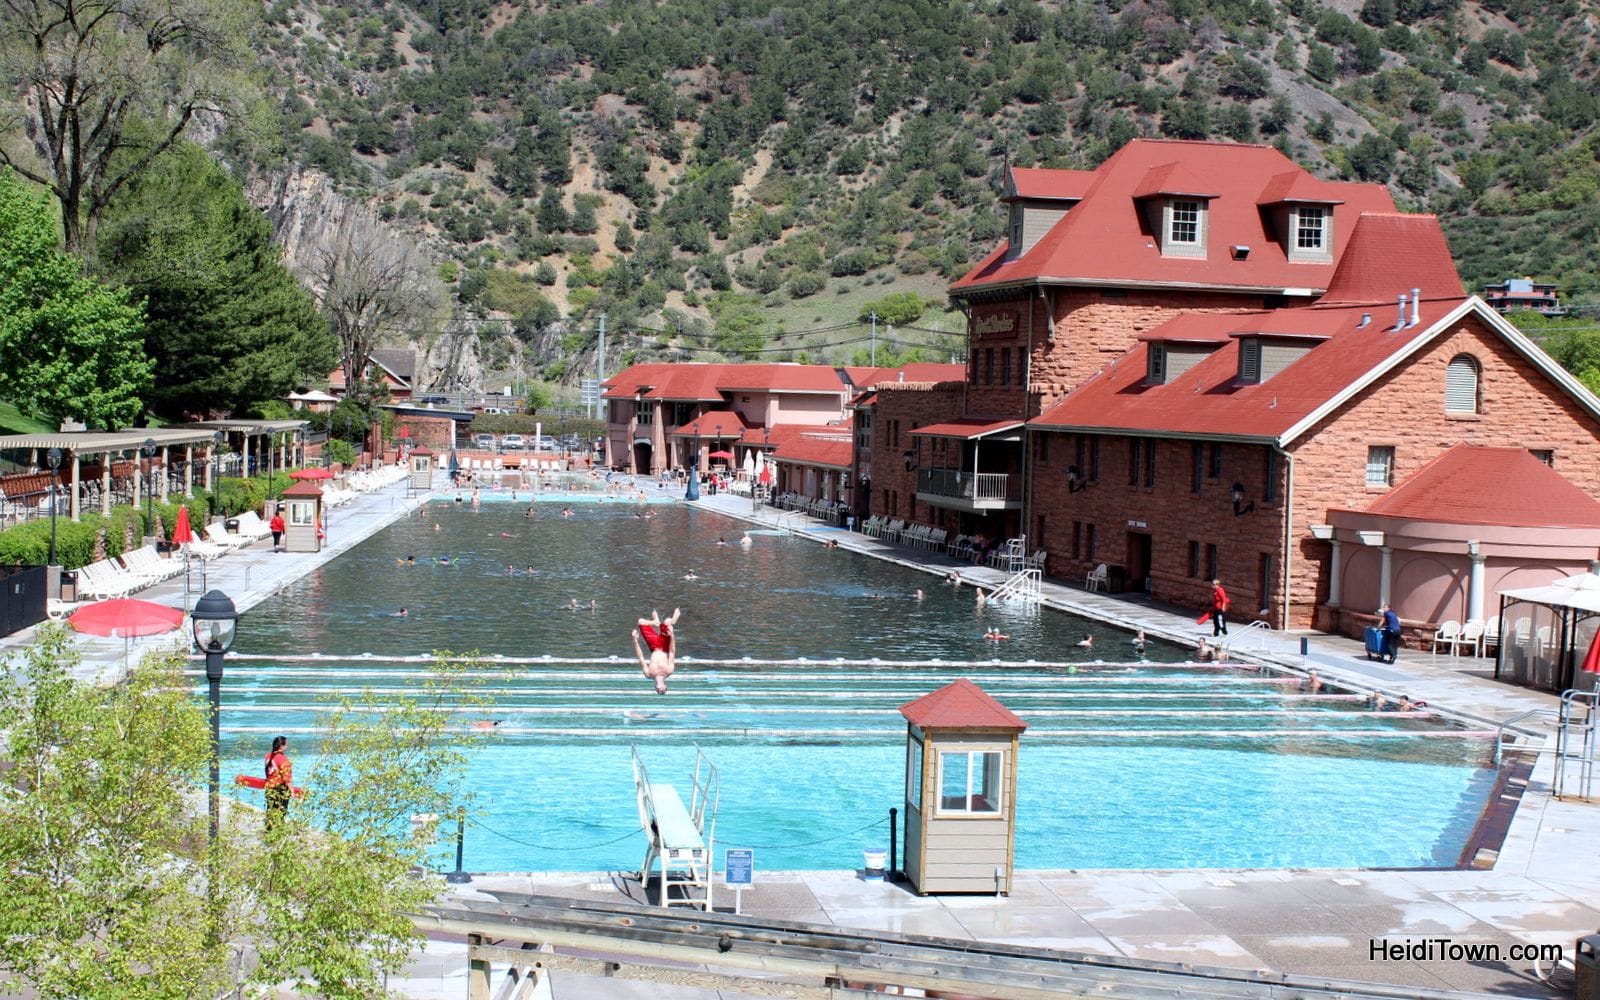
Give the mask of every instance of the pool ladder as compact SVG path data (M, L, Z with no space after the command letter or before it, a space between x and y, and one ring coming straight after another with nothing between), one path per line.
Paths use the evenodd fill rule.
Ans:
M1497 727L1494 752L1494 765L1501 766L1508 743L1509 730L1519 723L1534 719L1554 720L1555 724L1554 769L1552 780L1552 795L1558 799L1567 795L1568 769L1575 767L1577 788L1572 794L1585 800L1591 799L1596 758L1600 753L1600 691L1569 690L1563 693L1557 709L1530 709L1500 723Z
M1026 604L1039 605L1041 598L1042 571L1036 568L1027 568L1019 571L989 595L989 601L1014 600Z

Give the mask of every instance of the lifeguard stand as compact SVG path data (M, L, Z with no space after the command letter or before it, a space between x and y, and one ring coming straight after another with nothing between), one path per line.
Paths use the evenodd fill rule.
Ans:
M962 678L900 707L908 723L903 871L919 895L934 893L1010 893L1014 861L1017 752L1026 723L969 680Z
M315 553L320 551L321 543L322 504L323 492L314 482L308 480L296 484L285 490L282 495L286 506L285 519L285 551L293 553Z
M429 491L432 487L434 456L432 451L424 447L418 447L411 450L409 454L410 468L410 489Z

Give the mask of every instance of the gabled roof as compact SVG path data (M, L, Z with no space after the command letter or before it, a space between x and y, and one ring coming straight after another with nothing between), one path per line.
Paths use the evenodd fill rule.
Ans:
M1199 178L1179 161L1156 166L1150 169L1133 192L1133 198L1137 200L1154 197L1188 197L1212 200L1220 195L1214 190L1215 185Z
M739 438L745 433L745 423L740 414L731 410L708 410L686 424L680 426L672 433L673 437L690 437L711 438L720 435L724 440Z
M943 687L902 705L899 710L911 724L924 729L974 728L1023 731L1028 727L1025 722L967 678L960 678Z
M648 399L699 402L716 402L723 399L716 385L723 365L650 363L632 366L606 380L603 396L607 399L644 397Z
M763 364L728 364L717 366L722 369L717 381L717 387L724 391L774 391L815 394L821 393L843 395L847 389L836 368L823 365Z
M1302 170L1292 170L1273 176L1256 202L1263 207L1288 203L1330 204L1335 205L1344 203L1340 185L1318 179Z
M368 357L398 379L410 385L415 378L417 365L417 353L412 350L390 349L379 349L371 351Z
M860 389L869 388L885 382L924 382L957 381L965 379L965 365L925 362L912 362L899 367L869 367L847 366L843 369L853 385Z
M1413 521L1529 527L1600 528L1600 502L1522 448L1486 447L1460 443L1446 451L1367 507L1365 513Z
M983 288L1040 282L1114 286L1169 285L1270 291L1324 289L1334 272L1332 263L1290 262L1283 247L1268 230L1268 215L1257 206L1266 189L1303 183L1278 180L1284 174L1303 175L1324 196L1318 200L1342 202L1332 229L1335 261L1347 243L1356 218L1364 212L1395 212L1393 200L1382 185L1318 181L1271 146L1224 143L1135 139L1093 170L1094 179L1076 205L1026 252L1008 262L1004 242L949 289L956 297ZM1202 257L1163 257L1138 208L1137 194L1165 189L1196 188L1215 196L1208 202L1206 255ZM1233 259L1230 246L1250 246L1251 252L1242 260ZM1168 173L1153 172L1170 165L1182 165Z
M1082 199L1096 176L1095 171L1012 167L1007 171L1001 201L1011 201L1020 199L1070 201Z
M1318 304L1395 302L1399 293L1409 294L1412 288L1419 288L1428 296L1461 296L1465 294L1436 216L1387 213L1371 213L1361 216L1349 238L1348 247Z

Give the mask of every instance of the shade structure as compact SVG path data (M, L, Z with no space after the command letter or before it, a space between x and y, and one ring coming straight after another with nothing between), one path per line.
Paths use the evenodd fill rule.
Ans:
M733 460L734 456L731 452L724 450L709 452L708 459L715 461L729 461Z
M172 541L179 545L185 545L193 541L194 537L189 514L188 507L180 505L173 530Z
M184 616L183 610L147 601L125 598L118 598L87 605L76 610L67 620L75 630L88 634L111 637L129 638L161 634L172 631L181 626Z
M320 480L331 479L335 476L332 471L325 468L306 468L293 471L289 474L291 479L302 480Z

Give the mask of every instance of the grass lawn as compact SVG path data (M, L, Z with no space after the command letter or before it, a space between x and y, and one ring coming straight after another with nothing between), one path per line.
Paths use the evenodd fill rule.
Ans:
M891 351L912 345L932 348L942 354L959 353L965 349L965 318L957 311L944 311L946 282L935 275L909 277L901 276L889 283L867 282L861 277L831 278L824 290L803 299L792 299L785 289L766 297L764 316L782 324L789 333L771 346L792 346L798 349L812 348L814 362L847 361L854 351L869 348L870 330L868 323L857 319L864 304L896 292L914 291L933 303L915 325L921 327L950 330L954 336L941 337L916 331L891 330L879 323L879 347ZM835 330L809 338L794 336L797 331L859 322L858 329Z
M58 427L32 417L23 415L11 402L0 402L0 432L20 434L33 433L53 433Z

